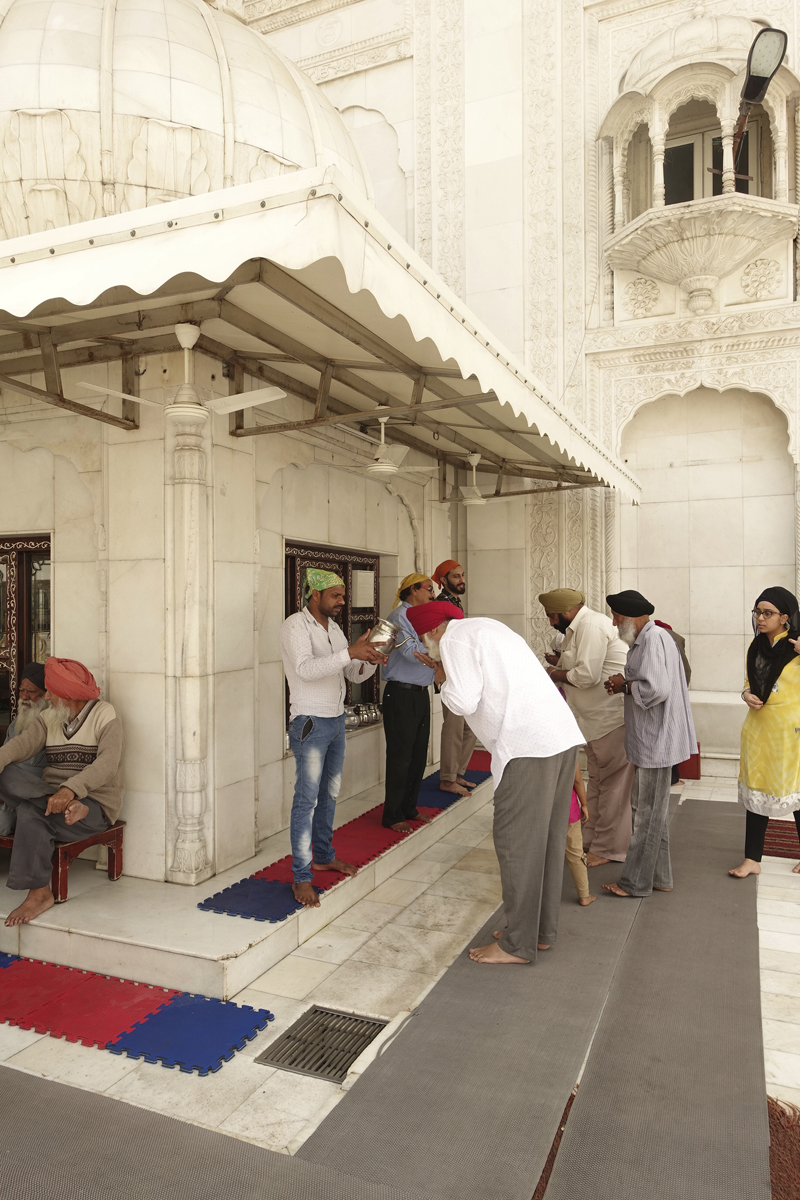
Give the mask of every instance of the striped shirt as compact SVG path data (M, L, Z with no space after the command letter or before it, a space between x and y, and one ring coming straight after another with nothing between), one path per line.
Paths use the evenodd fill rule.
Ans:
M667 632L650 620L643 628L627 655L625 677L630 683L630 696L625 696L625 748L628 761L639 767L651 768L668 767L684 762L698 749L685 674L677 645Z

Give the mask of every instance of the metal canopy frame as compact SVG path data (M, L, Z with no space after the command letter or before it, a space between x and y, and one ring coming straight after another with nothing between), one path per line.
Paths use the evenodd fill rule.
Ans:
M274 263L262 259L245 262L220 287L194 275L172 278L149 297L136 297L126 288L113 288L88 306L74 306L58 299L42 305L31 318L0 318L0 384L53 406L126 430L139 428L138 404L125 400L121 417L64 397L61 373L65 367L121 361L124 391L137 394L136 359L180 349L172 327L177 323L195 323L202 329L196 350L223 365L232 393L242 391L245 377L278 386L312 406L308 418L290 421L274 420L274 414L263 409L255 424L246 424L244 410L229 414L229 433L235 438L311 432L319 427L357 425L366 433L385 417L387 438L457 468L464 468L464 452L481 454L480 471L498 476L494 499L552 489L503 490L504 481L513 477L551 483L563 488L604 486L588 470L567 463L530 441L537 431L512 429L490 410L500 405L495 392L459 391L458 384L470 386L458 369L446 365L424 366ZM259 297L272 296L283 309L302 314L321 332L358 349L364 357L325 354L237 303L236 290L254 286ZM484 430L498 437L519 453L508 457L475 440ZM381 380L407 381L408 396L406 400L380 384ZM444 415L467 411L474 425L451 427ZM44 372L45 390L14 377ZM451 451L415 434L415 430L452 445ZM255 339L262 349L242 349L235 343ZM440 471L440 499L448 499L446 477Z

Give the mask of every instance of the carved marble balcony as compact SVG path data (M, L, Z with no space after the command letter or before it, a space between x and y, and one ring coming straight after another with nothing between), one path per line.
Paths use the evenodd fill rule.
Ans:
M694 314L706 313L714 304L714 291L720 279L742 268L769 247L781 241L793 239L797 235L798 209L796 205L736 193L673 205L651 208L612 236L605 244L606 258L612 269L633 271L660 282L679 286L689 294L688 307Z

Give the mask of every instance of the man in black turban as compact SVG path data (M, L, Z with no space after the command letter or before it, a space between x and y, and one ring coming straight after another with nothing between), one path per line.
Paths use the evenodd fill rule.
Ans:
M46 754L43 749L32 758L20 763L11 765L3 772L0 793L0 836L8 836L13 833L16 821L16 807L3 803L3 792L17 799L29 799L41 796L43 791L43 770L47 763ZM26 665L20 675L17 713L7 730L4 744L27 729L47 703L45 696L44 665L34 662Z

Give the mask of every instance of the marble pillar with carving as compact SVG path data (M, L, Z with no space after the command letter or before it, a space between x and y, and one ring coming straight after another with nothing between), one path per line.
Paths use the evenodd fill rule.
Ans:
M166 480L167 758L167 785L169 809L167 824L167 880L187 884L198 883L214 874L213 831L213 781L209 763L211 707L210 641L213 630L211 572L213 557L210 481L211 443L211 414L200 404L191 380L191 350L186 347L187 381L179 390L175 403L165 408Z

